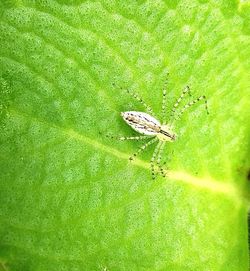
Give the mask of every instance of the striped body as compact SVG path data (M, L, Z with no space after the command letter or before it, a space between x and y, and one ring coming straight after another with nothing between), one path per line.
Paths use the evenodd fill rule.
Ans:
M115 138L122 141L127 140L149 140L141 146L138 149L133 155L129 157L129 160L132 161L147 148L157 142L157 143L150 161L151 171L152 175L152 179L155 179L158 173L164 177L166 176L166 170L164 170L163 165L167 162L165 161L162 165L162 156L166 142L172 142L176 140L176 135L172 129L174 121L179 119L188 108L200 101L204 101L207 114L209 114L207 106L207 100L205 94L191 101L186 104L178 111L178 107L188 92L191 97L190 89L187 85L182 92L182 93L176 101L171 111L170 117L167 125L166 106L166 84L163 89L162 108L161 113L162 119L162 123L153 117L154 113L151 107L136 93L128 89L126 92L137 101L142 104L145 108L147 113L136 111L132 111L122 112L121 115L125 122L133 129L141 135L129 136L108 136L111 138Z
M128 111L126 112L122 112L121 114L126 123L130 126L136 131L142 134L152 136L157 136L159 140L164 141L174 141L175 139L175 135L171 130L169 126L165 125L161 125L159 121L147 113L134 111Z

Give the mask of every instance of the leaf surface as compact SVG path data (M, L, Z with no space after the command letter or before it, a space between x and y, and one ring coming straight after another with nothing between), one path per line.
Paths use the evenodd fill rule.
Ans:
M110 270L155 270L248 271L247 216L247 200L249 189L246 178L249 167L249 124L250 92L249 82L250 56L250 7L248 1L222 1L190 0L168 1L159 0L137 1L104 0L100 1L25 1L5 0L0 3L0 87L1 91L0 200L0 270ZM152 181L149 162L155 146L150 147L132 164L127 160L143 142L126 141L122 142L105 138L105 134L132 136L136 134L121 118L120 112L133 110L146 111L140 103L127 94L126 88L136 92L154 109L156 119L162 120L161 112L162 92L168 73L167 96L168 118L172 107L186 85L190 85L192 97L187 96L179 108L189 101L202 95L207 96L210 115L206 114L203 103L192 106L174 126L178 137L176 141L167 145L162 155L166 164L167 176Z

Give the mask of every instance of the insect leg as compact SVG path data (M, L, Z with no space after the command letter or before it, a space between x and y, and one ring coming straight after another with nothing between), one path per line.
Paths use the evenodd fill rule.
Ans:
M132 97L141 103L150 115L156 115L153 112L152 108L147 104L146 103L137 93L132 91L128 89L126 89L127 93Z
M166 174L163 169L161 164L162 154L165 144L165 142L162 142L161 146L160 144L157 160L157 165L162 176L165 177L166 177Z
M166 123L166 93L167 79L164 85L163 91L162 104L161 114L163 121L164 126Z
M155 159L159 150L160 145L161 147L162 142L159 142L156 147L153 153L152 157L150 161L151 168L152 178L154 180L156 176L154 175L156 175L155 172Z
M187 92L188 94L189 92L190 97L191 95L191 94L189 86L186 86L183 90L182 94L180 96L177 100L172 109L171 112L170 118L172 119L174 115L179 104Z
M129 140L142 140L150 138L152 136L143 135L145 136L122 136L108 135L104 135L109 138L118 140L122 141Z
M185 105L177 116L177 118L180 118L185 111L187 109L196 103L202 100L204 100L205 106L206 112L207 110L207 114L209 114L207 103L207 100L205 95L204 95L202 96L201 96Z
M130 161L133 161L136 156L142 152L149 146L156 142L158 139L156 136L155 138L154 138L143 145L136 151L138 152L136 152L131 156L129 158Z

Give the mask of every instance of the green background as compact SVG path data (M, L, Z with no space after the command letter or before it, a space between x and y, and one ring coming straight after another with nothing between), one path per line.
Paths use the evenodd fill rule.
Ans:
M0 270L49 271L72 270L113 270L244 271L248 270L247 217L249 189L246 178L249 169L250 95L249 77L250 59L250 1L216 0L194 0L166 1L160 0L44 1L6 0L0 2L0 116L1 120L0 147ZM149 162L154 146L152 146L132 164L127 159L143 142L121 142L105 138L104 134L131 135L137 134L120 118L120 112L132 110L145 111L143 107L126 93L127 88L140 94L147 103L151 105L158 119L163 120L160 114L163 88L168 72L167 105L168 113L185 85L190 85L193 98L203 95L207 96L210 115L206 114L202 103L189 109L188 113L175 123L175 131L178 137L176 142L167 144L162 158L167 161L168 176L151 180ZM182 106L192 98L187 97Z

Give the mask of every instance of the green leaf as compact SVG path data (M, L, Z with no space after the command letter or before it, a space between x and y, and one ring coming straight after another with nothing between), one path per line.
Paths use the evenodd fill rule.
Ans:
M220 271L248 271L247 217L249 188L246 178L249 169L250 99L249 73L250 65L250 6L248 1L215 0L153 0L51 1L5 0L0 2L0 59L1 115L0 222L0 270L50 270L125 270ZM175 122L176 141L167 145L162 155L166 162L167 178L159 177L152 181L149 163L154 147L149 147L133 164L127 160L143 142L118 141L105 138L104 134L131 135L137 134L121 119L120 112L132 110L145 111L142 105L126 93L127 88L136 92L152 107L158 119L162 120L161 112L162 90L168 74L167 97L168 116L174 103L186 85L191 86L192 98L186 96L181 106L190 100L206 94L210 115L206 114L202 102L192 106L180 120Z

